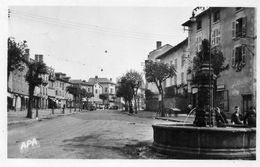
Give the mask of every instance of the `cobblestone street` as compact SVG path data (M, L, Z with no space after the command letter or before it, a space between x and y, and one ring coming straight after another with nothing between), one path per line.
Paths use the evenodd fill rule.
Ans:
M149 112L145 113L146 112L139 113L141 117L131 116L120 111L104 110L96 110L98 111L83 112L72 115L43 120L36 123L26 123L21 126L13 125L9 125L8 138L8 158L76 158L105 159L145 158L156 158L156 156L163 158L155 154L149 154L151 144L153 140L153 135L152 124L163 123L174 123L166 121L149 118L140 118L143 117L148 117ZM20 152L21 143L30 139L35 137L40 146L36 148L30 148L25 152Z

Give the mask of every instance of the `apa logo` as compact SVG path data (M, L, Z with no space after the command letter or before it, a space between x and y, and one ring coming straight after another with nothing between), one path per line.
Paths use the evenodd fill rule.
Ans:
M23 153L28 151L29 149L36 148L40 147L40 143L35 139L37 138L33 138L31 139L30 139L21 143L20 148L20 152Z

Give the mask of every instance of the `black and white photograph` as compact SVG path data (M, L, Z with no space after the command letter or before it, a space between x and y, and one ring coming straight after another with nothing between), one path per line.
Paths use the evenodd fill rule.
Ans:
M178 166L180 162L191 162L186 166L200 162L218 166L225 162L231 166L237 166L235 162L248 163L243 166L255 166L258 159L257 144L257 112L259 107L257 101L257 11L258 5L256 0L253 4L232 2L217 4L193 1L182 4L159 1L143 1L139 4L132 3L93 1L85 4L60 0L54 3L17 2L4 4L1 8L1 22L3 14L6 30L0 40L4 42L2 55L5 61L1 62L2 89L1 100L2 117L1 130L5 142L4 159L8 161L17 160L27 160L40 165L41 160L60 160L63 166L69 166L63 160L73 160L72 165L80 161L98 160L98 164L106 165L106 160L117 162L128 159L129 164L142 160L151 161L147 166L160 165L165 163L169 166Z

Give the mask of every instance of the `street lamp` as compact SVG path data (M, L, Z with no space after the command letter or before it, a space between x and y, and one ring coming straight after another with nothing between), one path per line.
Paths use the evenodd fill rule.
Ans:
M211 72L212 68L211 61L211 18L212 8L210 7L207 12L208 12L209 20L209 39L208 37L209 41L209 97L210 95L209 100L209 121L210 126L213 126L213 122L211 122L212 120L212 111L211 107L213 107L213 101L212 80ZM200 9L201 10L205 10L205 7L197 7L193 9L192 13L192 17L190 19L191 22L195 22L196 21L195 12L196 11Z

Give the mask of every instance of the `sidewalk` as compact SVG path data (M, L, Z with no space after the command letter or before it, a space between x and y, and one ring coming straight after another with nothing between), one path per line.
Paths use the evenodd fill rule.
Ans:
M170 118L169 116L163 117L158 117L156 116L156 112L150 111L138 111L138 113L130 116L134 116L142 118L146 118L157 119L164 120L168 121L177 122L193 123L194 119L194 115L190 115L187 119L187 114L178 114L177 116L173 115ZM125 111L120 111L125 114L129 114L129 113Z
M29 119L31 118L26 118L27 112L27 110L19 111L9 111L8 114L8 125L13 124L19 123L23 123L37 121L44 119L48 119L60 116L69 115L78 112L78 108L74 113L74 108L71 109L71 113L69 108L66 108L64 113L63 115L62 109L54 109L54 115L52 114L52 110L50 109L39 109L38 112L38 119L35 118ZM35 117L36 110L34 109L31 111L34 113L34 117Z

